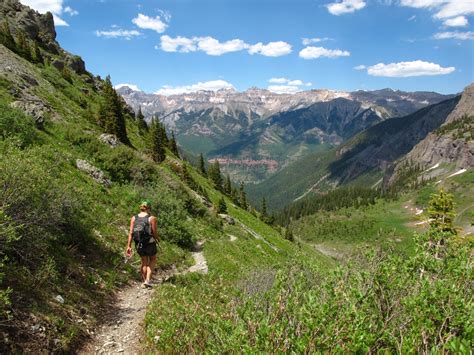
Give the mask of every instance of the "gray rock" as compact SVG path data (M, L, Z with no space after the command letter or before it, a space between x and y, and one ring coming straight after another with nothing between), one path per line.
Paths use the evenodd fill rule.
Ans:
M105 175L102 171L85 160L77 159L76 162L76 167L80 170L87 173L88 174L97 182L107 187L111 186L111 182Z
M10 105L11 107L20 109L26 114L32 117L35 121L35 123L38 129L44 129L45 117L52 113L52 109L45 103L39 99L31 96L27 96L17 101L12 102Z
M64 66L64 62L60 60L56 59L50 64L53 66L57 69L59 70L63 70L65 65Z
M56 301L63 304L65 302L64 298L60 295L57 295L55 298Z
M120 142L116 135L104 133L99 136L99 140L113 148L114 148L120 144Z
M80 56L72 55L67 55L66 59L66 63L68 66L70 68L75 72L78 74L82 74L86 73L85 64L81 57Z
M219 218L220 217L224 220L230 225L235 225L235 219L230 216L226 214L219 214Z

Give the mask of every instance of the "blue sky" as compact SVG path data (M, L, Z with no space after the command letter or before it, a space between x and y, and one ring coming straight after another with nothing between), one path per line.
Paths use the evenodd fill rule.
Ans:
M165 94L231 87L241 91L253 86L270 89L276 92L292 92L309 89L370 90L388 87L410 91L420 90L454 93L474 81L474 0L232 0L20 0L41 12L52 11L55 15L59 42L67 50L84 58L89 72L103 76L110 74L114 84L129 83L147 92L157 92Z

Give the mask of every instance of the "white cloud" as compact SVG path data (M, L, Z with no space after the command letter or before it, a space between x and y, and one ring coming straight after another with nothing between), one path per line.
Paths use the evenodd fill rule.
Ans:
M279 94L293 94L297 92L302 91L298 86L284 85L269 85L267 89L272 92Z
M133 23L137 26L142 29L148 29L156 31L158 33L163 33L166 29L168 26L166 23L161 20L160 16L152 17L139 13L137 17L133 19L132 20L132 24Z
M436 33L434 36L435 39L448 39L467 40L474 40L474 32L470 31L464 32L453 31L455 32L444 32Z
M175 38L171 38L171 37L167 35L163 35L160 39L161 39L161 50L168 52L179 52L184 53L193 52L197 50L197 46L195 44L194 40L184 37L179 36ZM157 46L154 47L157 48Z
M302 44L306 46L311 44L318 43L323 41L327 41L332 39L327 37L321 38L315 37L317 38L302 38Z
M352 13L359 10L363 9L366 5L366 2L363 0L341 0L341 1L328 4L326 6L329 12L334 15L338 16L343 14Z
M304 59L314 59L322 57L327 57L332 58L344 56L350 56L350 52L348 51L336 49L335 50L329 49L327 49L323 47L314 47L310 46L303 49L299 52L299 56Z
M235 39L224 42L220 42L212 37L201 37L195 39L197 44L198 49L204 52L209 55L218 56L226 53L240 51L244 49L248 48L248 45L243 41L239 39Z
M137 85L133 84L123 83L124 84L119 84L114 86L115 89L117 90L123 87L128 87L134 91L142 91Z
M278 56L290 53L291 51L291 46L285 42L271 42L265 45L261 43L254 45L250 45L239 39L233 39L228 41L222 42L210 36L204 37L197 37L189 38L180 36L173 38L163 34L160 45L161 49L167 52L177 52L186 53L190 52L201 51L209 55L218 56L227 53L247 50L251 54L257 53L266 56Z
M416 15L412 15L412 16L408 18L408 21L412 21L416 19Z
M411 77L422 76L445 75L455 71L455 67L442 67L438 64L417 60L416 61L385 64L381 63L368 67L367 70L368 74L373 76L394 77Z
M70 15L71 16L75 16L79 14L79 12L78 11L73 9L69 6L67 6L64 8L64 12Z
M354 69L357 70L365 70L367 67L364 65L357 65L359 66L355 66Z
M400 0L400 5L403 6L417 8L425 8L436 11L434 17L438 19L446 19L464 15L474 14L474 6L472 0Z
M469 23L466 17L464 16L453 17L455 18L446 19L443 23L444 25L450 27L464 27L468 25Z
M170 12L165 10L158 9L158 13L159 12L161 17L163 17L164 21L168 23L170 22L172 17Z
M302 86L303 87L309 87L313 84L309 82L305 84L303 81L298 79L294 80L289 79L280 77L281 78L272 78L268 80L269 83L274 84L282 84L280 85L272 85L268 86L268 90L279 94L288 93L292 94L303 90Z
M259 54L264 56L275 57L282 56L291 53L292 49L291 45L285 42L281 41L271 42L267 44L258 43L250 46L248 52L253 55L254 54Z
M268 80L269 82L270 83L283 84L288 82L289 80L290 79L282 78L272 78Z
M168 96L170 95L174 95L191 93L205 90L206 91L217 91L223 89L234 89L233 85L223 80L212 80L214 81L200 82L199 83L185 86L180 86L174 87L166 85L162 87L162 88L155 92L155 94Z
M100 30L95 31L95 33L97 37L113 38L123 38L127 40L129 40L135 37L142 35L139 31L135 30L125 30L118 28L114 28L114 29L103 31L98 31Z
M63 0L20 0L21 3L28 6L40 13L52 12L54 20L56 26L68 26L68 23L59 16L64 12L63 4Z

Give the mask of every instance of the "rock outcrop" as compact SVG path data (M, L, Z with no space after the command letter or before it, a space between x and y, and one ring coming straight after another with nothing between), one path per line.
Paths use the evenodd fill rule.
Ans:
M88 174L90 176L97 182L107 187L111 186L111 182L100 169L94 166L87 161L85 160L77 159L76 162L76 166L79 170L84 172Z
M448 115L439 130L434 131L427 135L427 137L414 146L412 150L396 163L392 173L386 180L388 184L393 184L397 180L404 165L408 162L415 162L425 168L440 163L448 163L455 164L456 168L461 169L474 167L474 138L470 134L474 125L474 83L465 88L457 105ZM457 127L456 122L463 119L463 123L462 128ZM459 134L458 129L468 131L464 134Z

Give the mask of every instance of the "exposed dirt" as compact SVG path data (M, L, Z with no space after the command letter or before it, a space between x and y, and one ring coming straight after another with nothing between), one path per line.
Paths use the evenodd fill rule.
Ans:
M115 353L134 354L140 353L144 342L143 322L147 308L153 297L153 289L166 281L174 275L192 272L207 273L208 269L207 263L202 250L203 241L197 243L196 250L192 254L196 264L183 271L179 271L175 268L163 271L158 271L154 276L152 282L154 288L142 288L141 283L137 281L133 282L127 287L117 293L117 300L115 304L111 306L109 312L104 315L104 321L101 327L95 330L95 337L78 352L80 354L111 354Z

